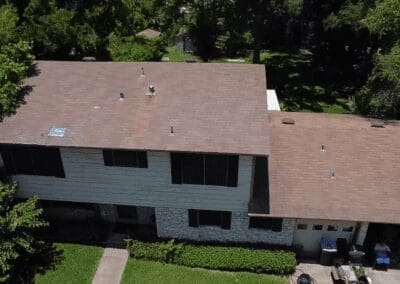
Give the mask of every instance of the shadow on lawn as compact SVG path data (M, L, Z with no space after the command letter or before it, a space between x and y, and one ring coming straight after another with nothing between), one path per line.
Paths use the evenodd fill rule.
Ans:
M14 272L11 276L10 283L33 283L36 274L44 274L46 271L55 269L57 265L61 263L64 259L63 252L64 251L56 249L53 243L49 242L37 241L34 245L31 252L21 251L22 257L18 258L19 260L15 265L13 270Z
M282 52L268 52L263 56L262 61L266 66L268 89L276 89L283 109L285 111L303 111L320 112L343 113L350 113L352 110L347 97L337 95L330 87L324 85L321 81L322 74L318 67L314 65L312 53L302 52L295 54L290 54Z

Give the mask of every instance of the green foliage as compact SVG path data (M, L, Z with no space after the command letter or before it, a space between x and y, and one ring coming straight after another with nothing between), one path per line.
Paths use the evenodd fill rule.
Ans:
M362 19L365 17L369 7L366 5L369 1L346 1L342 8L336 13L331 13L327 18L323 20L324 25L324 29L331 30L348 26L352 29L357 30L363 28Z
M32 65L34 58L31 54L30 48L26 42L20 42L16 44L9 44L5 45L0 48L0 122L5 115L15 112L21 100L21 85L22 79L26 76L29 69Z
M140 259L144 259L177 264L191 267L195 267L219 270L236 271L247 271L260 273L283 274L289 274L294 271L296 264L295 256L293 252L260 250L236 247L203 246L199 246L184 244L177 244L172 241L165 243L146 243L136 240L127 240L127 247L132 257Z
M16 202L15 197L17 190L17 185L11 185L0 183L0 282L21 283L26 283L31 281L36 273L41 272L53 265L55 260L60 260L60 256L56 250L50 245L35 238L35 230L49 226L42 218L43 210L39 208L37 198L32 198L22 202Z
M235 247L193 246L186 245L180 255L177 263L186 266L220 270L235 271L246 271L259 273L280 274L288 274L293 273L296 265L294 253L282 251L275 251L259 250Z
M138 259L144 259L157 261L167 263L172 263L176 262L176 258L181 252L184 244L176 244L173 239L168 242L160 243L145 243L134 239L126 240L127 246L131 256Z
M0 46L4 44L8 43L14 40L16 36L16 27L18 19L17 11L16 8L11 5L3 5L5 6L0 6Z
M396 36L397 40L399 40L400 34L400 0L381 0L376 7L370 11L365 19L365 23L369 30L373 33L377 34L382 37L383 36L392 34Z
M139 37L119 37L113 34L110 38L110 42L108 50L113 61L160 61L163 55L166 51L166 45L162 39L147 39Z
M24 22L20 29L21 29L22 38L27 41L33 43L34 50L38 56L50 56L53 54L58 53L64 57L69 54L76 40L76 29L73 24L74 12L70 10L57 8L55 0L48 1L38 0L31 0L24 13Z
M400 44L396 44L387 54L377 55L375 59L375 67L365 86L357 93L356 100L356 105L357 109L360 113L373 115L379 117L393 117L399 119L400 117L400 79L399 75L400 65Z

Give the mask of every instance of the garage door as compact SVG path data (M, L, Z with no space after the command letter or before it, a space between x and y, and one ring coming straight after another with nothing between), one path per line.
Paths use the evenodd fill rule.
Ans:
M301 245L303 249L306 254L317 254L320 250L320 242L323 237L329 237L334 239L341 238L346 238L349 243L352 238L356 224L356 222L332 221L327 221L304 219L298 219L297 221L295 233L294 238L294 245Z

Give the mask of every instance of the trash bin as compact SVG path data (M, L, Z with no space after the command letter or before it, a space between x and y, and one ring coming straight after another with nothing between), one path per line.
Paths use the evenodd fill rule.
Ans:
M336 255L337 252L336 249L321 249L320 258L320 264L323 265L329 266L333 264L333 260Z

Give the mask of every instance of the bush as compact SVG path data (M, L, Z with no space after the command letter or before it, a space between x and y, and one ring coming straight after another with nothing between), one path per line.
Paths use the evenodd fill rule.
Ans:
M136 240L127 240L127 246L131 256L137 258L172 263L192 267L231 271L246 271L259 273L282 274L291 274L295 269L296 261L294 252L282 251L259 250L237 247L207 246L199 246L184 244L176 244L173 240L166 243L146 243Z
M147 243L136 240L130 239L126 241L128 250L130 254L133 258L140 259L144 259L157 261L167 263L175 263L177 255L179 255L184 244L175 244L173 239L166 243Z
M160 61L162 57L166 50L166 45L162 39L147 39L140 37L120 37L113 35L110 38L110 43L108 49L109 52L113 61Z

